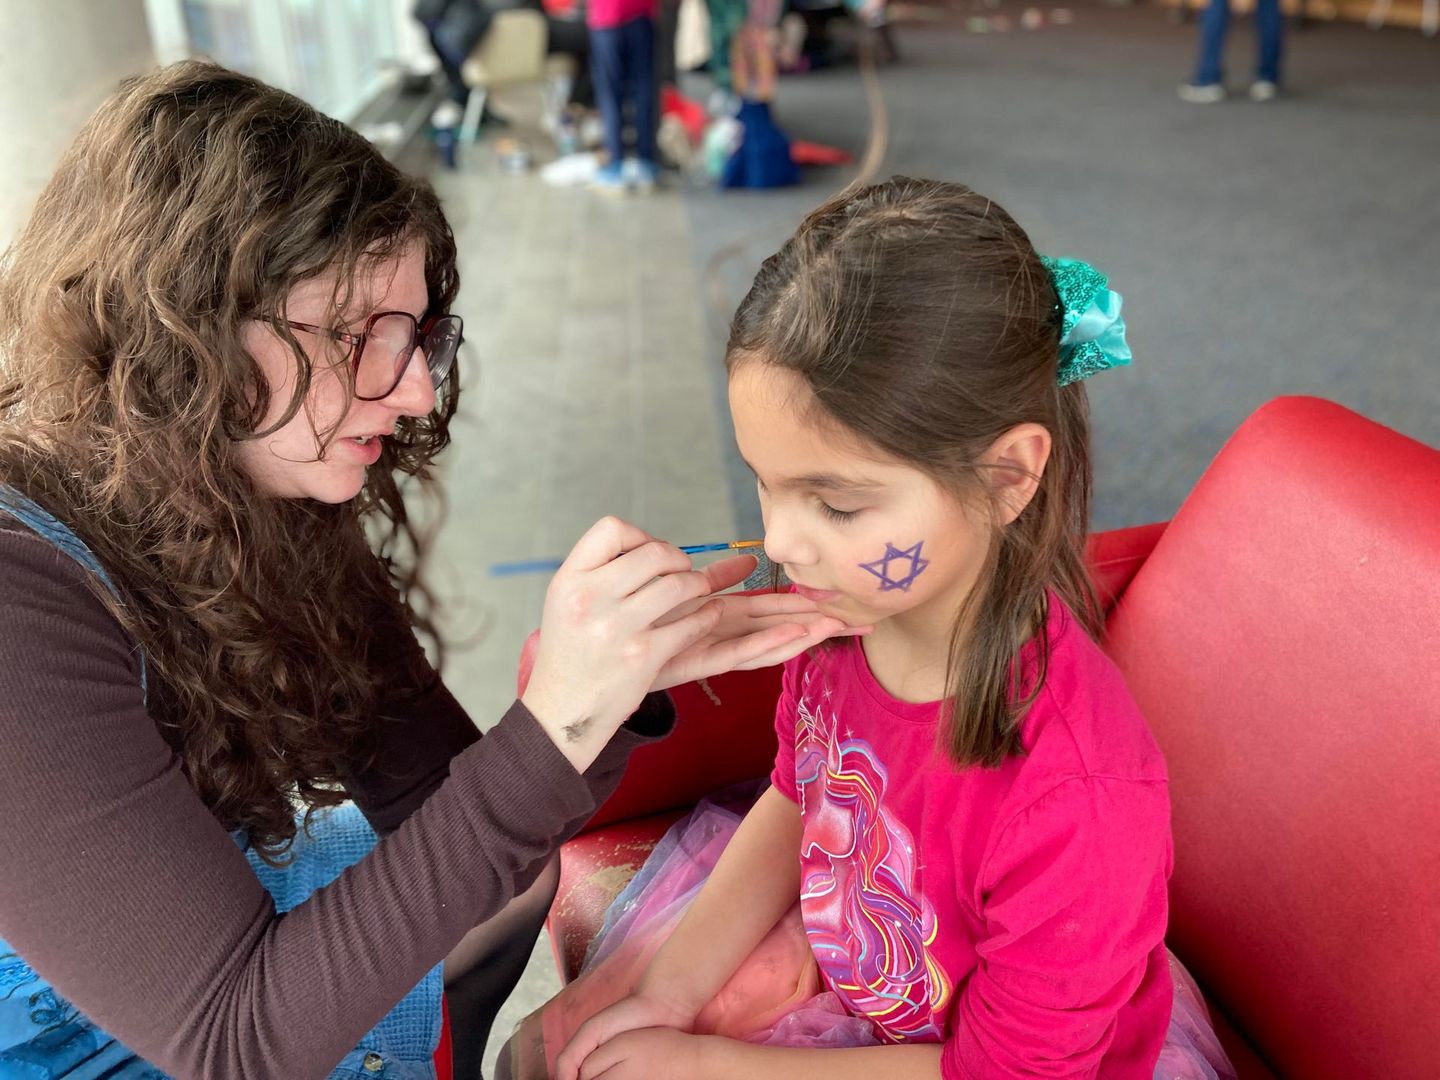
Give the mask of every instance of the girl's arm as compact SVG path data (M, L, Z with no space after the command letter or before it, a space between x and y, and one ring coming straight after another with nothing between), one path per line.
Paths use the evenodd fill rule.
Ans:
M799 850L803 820L796 805L773 787L764 792L742 822L695 901L669 940L659 949L637 987L637 994L664 998L697 1013L720 989L745 959L798 899L800 884Z
M758 1046L718 1036L695 1036L671 1030L653 1028L626 1032L598 1048L585 1063L581 1080L652 1080L656 1077L683 1076L690 1080L733 1080L737 1077L764 1080L940 1080L943 1048L939 1043L840 1049L799 1049Z
M587 1056L598 1046L629 1030L659 1026L689 1028L695 1017L798 898L800 882L799 849L802 827L800 808L774 787L765 792L746 816L704 886L668 941L660 948L631 996L600 1012L580 1027L557 1061L558 1080L574 1080Z

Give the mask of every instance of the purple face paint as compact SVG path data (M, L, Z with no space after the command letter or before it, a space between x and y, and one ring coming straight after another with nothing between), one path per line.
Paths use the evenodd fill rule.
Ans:
M928 566L930 561L921 557L922 541L907 549L899 549L889 541L883 557L871 563L859 564L861 568L879 578L879 591L903 590L908 591L915 580Z

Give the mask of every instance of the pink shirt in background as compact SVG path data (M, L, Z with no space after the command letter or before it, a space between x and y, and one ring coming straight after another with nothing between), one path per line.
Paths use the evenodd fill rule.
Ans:
M1046 685L1021 725L1024 753L994 769L956 768L938 747L938 706L897 701L875 681L857 638L811 652L788 663L776 721L780 745L772 782L803 810L802 907L807 934L827 983L855 1014L868 1016L890 1042L944 1042L942 1073L946 1080L1025 1075L1150 1077L1166 1034L1173 996L1163 940L1167 918L1166 884L1172 859L1167 781L1163 758L1116 668L1052 594L1049 626L1052 648ZM1033 641L1024 656L1033 665Z
M586 22L590 29L612 29L638 18L654 18L656 11L656 0L586 0Z

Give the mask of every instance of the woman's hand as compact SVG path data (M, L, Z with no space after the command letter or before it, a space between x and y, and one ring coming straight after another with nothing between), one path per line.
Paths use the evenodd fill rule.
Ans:
M720 598L722 613L712 629L666 664L651 689L659 690L733 670L748 670L782 663L829 637L868 634L870 627L850 627L838 619L820 614L813 602L793 593L767 593L752 595L727 595ZM716 592L743 582L758 565L754 556L742 555L715 562L703 570ZM703 599L679 606L661 622L684 618L708 601Z
M722 615L722 601L702 599L715 590L710 577L692 569L689 557L672 545L655 540L636 527L611 516L596 523L581 537L549 584L542 619L542 629L533 672L521 700L576 769L583 773L656 681L662 668L712 631ZM692 605L679 618L668 618L681 605ZM785 639L805 633L797 627Z
M604 1075L610 1080L609 1068L621 1068L616 1076L632 1075L627 1069L649 1068L649 1074L633 1073L651 1080L660 1076L694 1076L694 1068L679 1070L680 1057L694 1050L688 1030L694 1023L695 1013L665 1000L636 993L595 1014L579 1028L557 1058L554 1080L579 1080Z

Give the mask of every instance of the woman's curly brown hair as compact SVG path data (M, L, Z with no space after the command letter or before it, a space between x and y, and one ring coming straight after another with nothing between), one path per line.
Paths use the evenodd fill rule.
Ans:
M431 459L446 444L459 386L450 377L429 416L401 419L357 498L342 506L262 497L237 463L236 446L257 436L271 393L241 338L247 320L280 320L288 292L300 281L334 274L336 325L360 275L415 243L423 244L430 312L446 311L458 291L454 238L430 186L402 174L356 133L286 93L211 64L186 61L123 85L81 130L0 267L0 479L29 494L77 532L97 555L121 593L118 604L96 589L142 648L152 675L148 705L203 801L227 827L243 829L270 859L282 858L294 834L296 801L311 808L343 801L340 778L373 758L380 692L431 678L410 626L432 633L418 570L423 547L408 517L399 479L427 484ZM287 336L301 373L284 420L303 408L312 370L306 354Z

